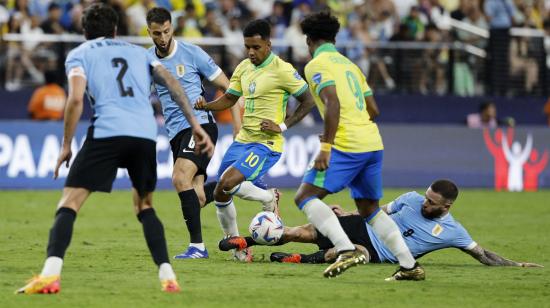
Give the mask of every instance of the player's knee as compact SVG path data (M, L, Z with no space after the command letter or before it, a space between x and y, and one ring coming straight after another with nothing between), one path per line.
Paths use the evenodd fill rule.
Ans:
M174 171L174 172L172 176L172 183L176 190L181 191L186 190L192 188L192 175L190 175L184 172L180 171Z

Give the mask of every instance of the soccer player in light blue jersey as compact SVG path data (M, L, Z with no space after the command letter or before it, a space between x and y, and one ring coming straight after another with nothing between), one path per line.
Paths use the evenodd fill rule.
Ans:
M179 197L183 217L190 235L190 244L186 251L175 256L176 259L208 258L208 253L202 239L200 212L201 207L213 200L213 192L217 182L211 182L205 185L207 167L210 161L210 156L203 154L195 155L194 150L194 141L191 134L191 126L184 116L183 112L172 98L167 88L161 84L154 84L162 106L166 128L169 136L174 163L172 181ZM191 102L195 102L199 97L203 97L205 91L202 83L203 79L207 79L219 89L225 92L229 85L229 80L208 54L198 46L174 39L170 12L163 8L152 8L147 15L148 33L155 45L149 49L149 53L164 65L178 81L185 90ZM216 143L218 132L212 112L203 110L194 110L195 116L203 128ZM238 105L234 105L231 111L234 121L234 131L238 132L240 125L240 113Z
M467 231L449 212L450 208L456 199L459 191L452 181L442 179L434 181L423 196L413 191L402 195L382 208L396 223L408 247L415 258L419 258L431 252L447 248L457 248L470 255L483 264L493 266L541 267L536 263L518 262L509 260L483 248L473 240ZM333 210L337 215L340 223L350 239L367 257L370 263L397 263L397 259L382 242L373 231L371 226L357 213L347 213L338 206L332 206ZM335 261L337 255L334 247L328 238L322 235L312 224L296 227L284 227L284 232L278 244L292 242L313 243L318 245L321 251L311 254L306 254L275 252L271 254L271 261L290 263L322 263ZM256 244L251 237L241 239L241 246L246 247ZM220 248L225 249L235 248L228 245L230 240L220 242Z
M114 38L116 32L117 14L112 8L101 4L94 4L85 11L82 20L86 41L69 53L65 63L69 86L69 93L66 105L63 144L54 173L56 179L60 167L64 162L68 167L72 156L71 143L82 112L85 92L90 99L94 113L85 142L71 166L50 234L47 249L47 258L40 275L35 277L24 287L15 292L24 294L55 293L60 292L60 277L65 253L70 243L76 215L91 192L97 191L110 192L118 168L127 168L133 188L134 209L138 219L142 223L145 239L154 261L159 268L159 275L163 292L176 292L180 290L175 274L169 262L163 226L152 206L152 194L156 185L156 146L157 128L149 98L152 81L166 86L191 125L198 149L212 155L214 147L208 135L194 116L184 91L166 69L143 48Z

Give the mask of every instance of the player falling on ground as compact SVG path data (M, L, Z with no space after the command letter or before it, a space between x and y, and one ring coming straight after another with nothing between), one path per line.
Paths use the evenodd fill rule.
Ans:
M473 240L467 231L450 213L450 209L458 197L458 189L454 183L448 180L441 179L433 182L423 196L413 191L404 194L382 207L383 211L390 215L403 235L406 243L415 258L419 258L433 251L448 248L457 248L470 255L483 264L493 266L543 267L535 263L519 262L506 259L482 247ZM336 251L330 240L321 233L311 224L295 227L284 227L283 235L275 245L280 245L291 242L310 243L315 244L319 247L320 251L310 254L305 254L277 252L272 253L270 259L274 262L297 263L320 263L333 262L336 258ZM331 206L347 236L365 255L370 263L381 263L385 262L396 263L397 259L374 233L371 226L356 212L352 213L344 212L340 206ZM241 249L251 246L258 245L251 237L235 237L222 240L219 244L220 250Z
M54 174L55 179L63 162L68 166L72 155L70 144L82 112L85 91L90 99L95 113L85 142L71 166L50 234L47 249L47 257L40 275L34 278L16 293L56 293L60 291L60 277L65 253L70 243L76 215L89 195L94 191L110 192L118 168L127 168L132 183L134 208L138 219L142 224L145 238L154 261L159 268L159 276L163 291L177 293L180 289L169 261L163 226L152 206L152 194L156 185L156 148L157 126L149 99L152 72L154 81L168 87L173 98L182 109L193 130L193 135L197 144L196 149L212 155L214 146L206 133L195 118L184 91L166 69L143 48L114 38L116 32L117 14L111 7L95 3L85 11L81 20L87 41L69 53L65 63L69 85L69 93L65 111L64 134L63 143Z
M159 84L154 84L162 105L166 127L170 141L174 162L172 178L172 182L179 196L182 212L190 237L190 243L188 249L184 252L175 256L176 259L208 258L208 253L202 239L200 208L213 200L213 191L217 182L212 182L204 185L207 167L211 158L205 154L195 155L194 150L195 142L193 138L190 126L178 104L173 100L167 88ZM147 17L148 32L155 45L149 49L150 54L159 60L172 74L179 82L187 94L192 103L205 94L202 81L205 77L218 88L224 91L228 88L229 82L226 76L209 55L196 45L174 39L170 12L163 8L153 8L148 12ZM196 110L194 115L215 144L217 140L218 130L213 116L210 111ZM240 111L238 105L231 108L236 130L240 125Z
M337 51L334 45L336 35L340 26L338 20L328 12L320 12L308 16L301 23L301 28L306 37L306 42L313 59L306 65L305 74L316 103L324 120L324 130L321 140L320 152L305 174L301 185L295 197L295 203L306 215L308 219L320 232L331 240L338 253L338 259L324 271L324 276L330 278L340 274L353 265L367 263L364 255L356 249L343 230L334 214L326 204L321 201L327 194L336 193L348 186L361 216L365 217L377 235L397 258L401 267L392 277L397 280L425 280L424 270L415 261L402 238L396 224L379 207L379 200L382 196L382 185L381 174L383 155L383 144L377 126L372 120L379 112L371 91L360 69L348 59Z
M196 104L196 109L213 110L222 110L233 106L242 95L245 99L245 107L242 126L235 140L224 155L218 174L219 179L214 193L217 215L225 235L238 235L236 212L232 197L234 195L246 200L260 201L265 211L276 211L279 195L276 189L265 190L258 181L280 158L283 147L283 131L300 121L314 106L313 99L307 90L308 86L291 64L285 62L271 52L270 26L266 20L256 20L249 23L244 29L244 41L248 59L243 60L237 67L230 80L230 86L226 93L218 99L209 103L199 100ZM290 95L296 97L299 103L294 113L286 117L286 107Z

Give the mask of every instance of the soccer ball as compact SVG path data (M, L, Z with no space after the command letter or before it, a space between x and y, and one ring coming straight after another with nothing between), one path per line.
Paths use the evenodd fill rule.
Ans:
M283 222L277 215L272 212L263 211L257 214L252 220L249 227L249 231L251 235L255 242L259 244L266 245L273 245L279 241L283 233Z

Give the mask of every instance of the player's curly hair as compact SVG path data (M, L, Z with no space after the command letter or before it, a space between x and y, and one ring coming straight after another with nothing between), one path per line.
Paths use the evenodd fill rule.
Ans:
M458 189L456 185L452 181L445 179L439 179L432 183L430 187L433 192L436 193L440 194L441 196L447 200L451 201L455 201L458 195Z
M246 25L243 31L243 36L246 37L252 37L256 35L260 35L263 40L268 40L270 37L271 31L271 27L269 23L265 20L263 19L258 19L252 21Z
M331 15L330 11L323 11L315 13L306 16L300 24L302 31L310 40L315 41L322 40L330 42L335 42L335 38L340 28L340 24L338 20L335 16Z
M92 5L85 10L82 17L82 25L85 32L85 37L89 40L94 39L100 37L113 37L118 23L118 16L114 9L109 6L102 4L97 3Z

